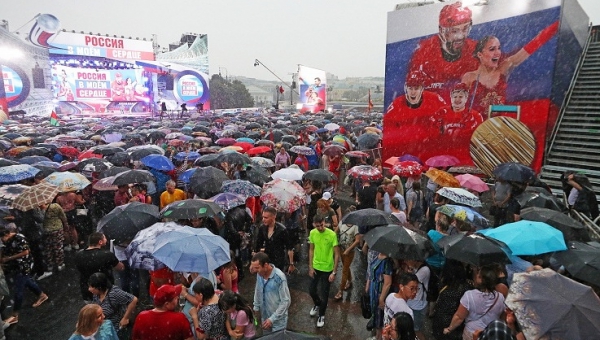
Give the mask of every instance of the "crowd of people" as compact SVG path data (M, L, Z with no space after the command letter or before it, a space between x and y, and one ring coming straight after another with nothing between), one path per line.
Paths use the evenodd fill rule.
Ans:
M428 237L434 242L448 235L474 233L482 227L461 215L444 215L439 208L456 202L438 192L446 186L421 173L391 175L380 157L380 115L357 117L332 116L304 123L300 116L276 117L269 113L244 113L252 122L219 116L195 125L172 121L168 132L158 130L166 123L136 122L137 128L117 121L67 125L38 143L25 136L14 137L10 142L27 141L22 151L38 149L50 158L33 163L39 171L13 181L3 180L5 186L42 186L53 172L78 172L88 177L89 183L82 188L63 190L47 202L22 210L8 204L0 233L3 245L2 260L8 283L6 292L0 279L0 294L14 298L9 318L1 321L5 329L18 322L25 287L38 297L32 307L38 307L50 298L36 283L40 280L52 280L52 274L65 269L65 257L73 253L81 295L87 306L81 309L73 339L252 339L258 335L286 329L291 301L287 275L298 275L298 261L306 261L311 282L309 292L314 306L306 313L315 318L316 328L324 328L331 289L337 302L355 285L363 287L372 311L367 326L373 333L373 339L426 339L425 322L430 317L435 339L488 339L489 327L506 327L511 337L522 338L518 323L504 303L509 287L507 268L501 263L477 267L444 257L439 250L420 260L395 258L369 248L363 237L376 226L345 223L346 216L379 211L389 223ZM208 273L181 273L165 267L147 272L127 259L128 239L112 243L96 226L99 220L114 209L135 202L156 206L163 211L179 201L214 198L209 184L198 186L186 174L210 167L232 181L249 181L265 188L283 177L299 187L298 205L287 202L268 204L258 195L242 195L242 202L214 216L172 220L182 227L206 228L229 243L231 261ZM492 194L496 227L519 219L519 206L511 207L526 184L498 179ZM116 170L148 169L152 180L101 188L102 179L117 174ZM565 174L565 184L570 204L574 206L578 195L588 197L581 175ZM247 301L238 291L247 270L257 276L253 301ZM359 282L350 267L356 256L367 257L366 282ZM163 168L133 155L143 149L172 162L172 167ZM3 148L5 167L15 166L25 158L12 146ZM154 306L135 315L145 286ZM532 265L550 266L547 256L528 258ZM361 146L361 136L369 134L375 142ZM86 128L103 137L84 139ZM123 132L115 142L108 143L106 136ZM353 173L355 167L369 167L369 172ZM223 139L238 136L232 143L223 144ZM302 243L308 245L306 255L300 251ZM293 130L289 126L295 119L299 124ZM299 177L284 177L299 171ZM335 287L338 272L342 281ZM253 148L267 146L253 153ZM257 157L245 158L244 153Z

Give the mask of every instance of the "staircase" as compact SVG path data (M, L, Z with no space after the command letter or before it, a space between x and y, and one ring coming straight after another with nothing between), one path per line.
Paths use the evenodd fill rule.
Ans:
M546 153L546 157L541 173L540 178L550 186L555 194L562 196L560 176L564 171L569 170L586 174L593 185L597 196L600 200L600 39L594 36L590 41L579 68L567 98L565 106L554 131L553 139Z

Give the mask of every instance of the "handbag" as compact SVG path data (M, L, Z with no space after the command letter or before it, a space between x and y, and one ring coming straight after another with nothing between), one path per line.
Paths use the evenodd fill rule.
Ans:
M75 209L76 211L76 215L79 216L87 216L88 214L88 210L84 205L83 208L79 208Z
M361 310L363 318L368 319L372 318L372 313L370 301L370 297L368 293L363 293L360 300L361 304Z

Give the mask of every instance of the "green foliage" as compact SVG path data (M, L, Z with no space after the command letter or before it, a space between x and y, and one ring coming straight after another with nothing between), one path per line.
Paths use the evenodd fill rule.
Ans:
M248 107L254 107L254 100L243 83L238 80L229 81L217 74L214 74L210 80L211 108L216 109L224 109Z

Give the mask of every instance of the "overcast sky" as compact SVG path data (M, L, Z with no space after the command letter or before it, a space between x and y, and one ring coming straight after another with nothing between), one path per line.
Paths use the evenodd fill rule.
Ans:
M39 13L48 13L57 16L63 29L114 35L151 38L153 34L157 34L159 44L165 46L169 43L179 39L183 32L208 34L210 73L218 73L220 66L223 75L239 75L263 79L275 79L264 67L253 67L254 59L258 59L280 77L287 81L291 79L291 73L297 71L297 64L323 69L340 77L384 76L386 29L387 12L392 10L396 4L409 1L403 0L184 0L153 1L131 0L23 0L19 1L1 0L0 5L0 18L9 21L11 31L17 30ZM578 0L593 22L600 23L600 7L597 0Z

